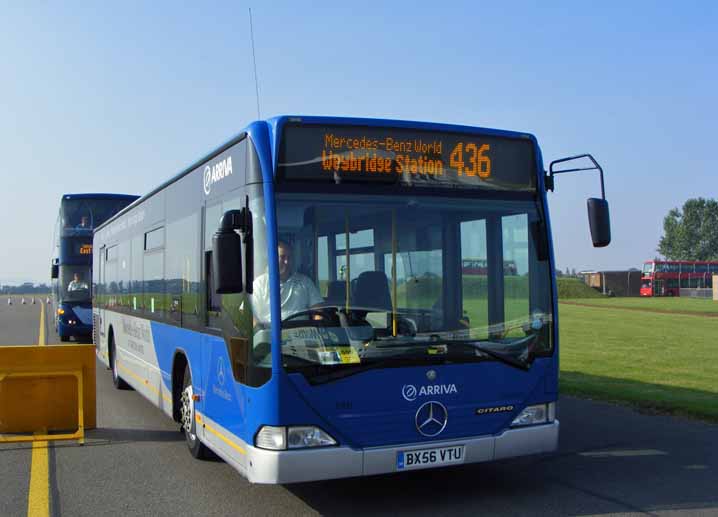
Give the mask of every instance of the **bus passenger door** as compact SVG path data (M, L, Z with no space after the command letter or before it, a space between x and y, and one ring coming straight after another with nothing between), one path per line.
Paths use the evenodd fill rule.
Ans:
M654 296L662 296L665 294L664 291L664 280L662 279L654 279L653 286L653 290Z
M203 396L199 410L215 422L222 412L223 399L218 399L218 394L223 387L226 382L225 369L218 355L223 343L222 332L220 326L220 306L221 296L216 293L213 280L212 263L212 237L218 226L221 215L222 205L220 200L207 203L204 209L203 225L202 270L202 306L201 311L205 330L202 334L201 353L201 365L202 379L194 379L195 388L200 383ZM221 378L225 383L218 383Z
M202 388L204 399L201 410L210 421L205 425L210 425L229 440L234 441L227 433L242 437L244 418L245 392L235 369L237 349L241 347L242 339L237 334L237 317L244 309L243 301L246 296L242 293L221 295L216 293L212 260L212 237L219 224L219 220L224 212L238 207L239 200L232 199L206 206L205 213L203 261L205 330L202 339ZM240 462L235 449L212 433L205 433L200 435L205 440Z

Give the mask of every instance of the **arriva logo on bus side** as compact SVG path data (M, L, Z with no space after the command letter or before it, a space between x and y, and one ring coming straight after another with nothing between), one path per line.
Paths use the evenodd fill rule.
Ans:
M402 388L402 395L404 399L410 402L415 400L419 397L449 394L454 394L458 392L456 385L452 383L453 384L449 384L420 386L419 388L413 385L404 385Z
M209 195L213 184L223 179L232 174L232 161L230 156L223 160L218 162L211 166L207 165L204 170L204 189L205 195Z

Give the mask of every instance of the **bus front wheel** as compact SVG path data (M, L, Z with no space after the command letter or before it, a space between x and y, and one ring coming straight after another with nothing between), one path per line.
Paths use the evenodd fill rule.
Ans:
M186 364L183 379L183 387L181 397L181 420L180 420L188 447L192 456L198 459L206 459L211 456L209 450L199 439L196 434L196 426L193 391L191 375L189 365Z

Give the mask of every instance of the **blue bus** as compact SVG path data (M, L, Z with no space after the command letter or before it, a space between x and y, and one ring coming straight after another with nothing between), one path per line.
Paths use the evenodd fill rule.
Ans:
M62 342L67 342L72 337L83 339L89 338L92 332L91 295L92 233L94 228L138 198L138 196L96 193L66 194L62 196L53 236L53 254L51 268L52 295L55 309L54 316L55 328Z
M116 388L132 387L180 424L192 455L201 458L214 452L254 483L287 483L440 467L554 451L558 441L558 335L554 263L546 191L553 190L555 173L594 169L601 173L602 197L587 200L594 246L610 243L609 209L603 193L603 171L589 154L554 161L546 174L536 139L531 134L464 126L376 119L283 116L251 123L245 130L97 228L93 248L93 314L97 321L97 356L111 371ZM469 259L486 263L482 271L464 275L462 263ZM591 166L556 170L579 157Z

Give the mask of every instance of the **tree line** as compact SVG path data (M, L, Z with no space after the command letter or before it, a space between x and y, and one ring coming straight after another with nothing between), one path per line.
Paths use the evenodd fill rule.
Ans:
M0 286L0 294L7 295L32 294L50 294L51 288L46 284L35 284L29 282L19 285L4 285Z
M659 242L657 251L669 260L704 261L718 261L718 200L713 199L695 198L685 202L682 208L675 208L669 211L664 220L663 225L664 233Z

